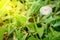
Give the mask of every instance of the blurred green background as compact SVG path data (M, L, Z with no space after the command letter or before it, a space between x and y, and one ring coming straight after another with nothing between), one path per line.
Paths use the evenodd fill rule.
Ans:
M0 0L0 40L60 40L60 0ZM46 6L49 5L52 9L52 13L48 15L42 15L40 12L40 8L44 6Z

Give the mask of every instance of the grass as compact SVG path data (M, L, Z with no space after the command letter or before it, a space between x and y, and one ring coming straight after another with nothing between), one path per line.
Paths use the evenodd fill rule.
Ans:
M0 40L60 40L60 0L3 0L5 1L1 0L0 1ZM41 14L39 10L40 10L41 6L42 7L47 5L50 5L53 10L51 14L46 16Z

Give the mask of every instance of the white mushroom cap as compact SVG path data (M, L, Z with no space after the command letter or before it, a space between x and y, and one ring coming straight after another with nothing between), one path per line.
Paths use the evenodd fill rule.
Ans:
M43 15L50 15L48 14L52 13L52 8L49 6L44 6L40 8L40 13Z

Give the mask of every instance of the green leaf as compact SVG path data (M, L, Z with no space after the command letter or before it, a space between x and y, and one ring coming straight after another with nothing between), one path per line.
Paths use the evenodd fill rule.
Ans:
M28 19L24 16L17 14L15 16L17 20L24 24L26 24L27 20Z
M29 24L27 28L28 28L29 32L35 32L35 30L34 23L30 23L32 24Z
M22 39L22 40L26 40L27 34L25 34Z
M37 29L37 32L41 38L44 32L44 27L42 27Z
M53 17L50 17L46 19L41 22L50 23L53 19Z
M60 33L60 21L57 20L53 25L53 29L56 31L59 31Z
M55 17L50 16L50 17L43 20L42 22L49 23L53 22L52 21L60 19L60 17L59 16L55 16Z
M52 26L56 27L60 25L60 21L58 21Z
M17 30L16 28L15 33L16 36L18 38L16 39L23 40L21 39L27 37L25 36L24 35L21 31L21 29ZM23 38L23 36L24 36L24 37Z
M34 13L34 11L38 11L40 7L40 4L41 0L37 0L39 1L34 2L30 8L28 9L27 14L26 16L29 17L31 13Z
M47 37L42 40L49 40L49 38Z
M3 40L5 30L2 26L2 29L0 26L0 40Z
M60 36L60 32L59 32L52 29L54 28L50 27L51 32L54 37L53 38Z
M60 36L53 38L53 40L60 40Z
M30 36L28 40L39 40L37 39L33 36L31 36L31 38Z
M15 25L11 25L9 24L7 25L6 26L6 30L8 33L8 37L13 31L14 33L15 28L16 29Z

